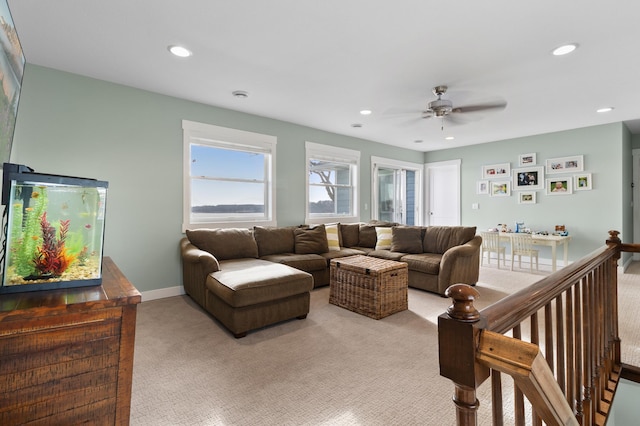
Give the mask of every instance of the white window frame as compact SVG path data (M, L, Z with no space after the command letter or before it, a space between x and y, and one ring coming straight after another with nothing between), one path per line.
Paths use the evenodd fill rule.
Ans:
M182 230L200 228L218 228L241 227L251 228L255 225L268 226L276 226L276 198L275 193L276 171L276 151L277 137L256 133L185 120L182 120L183 136L183 219ZM191 223L191 178L190 174L191 168L191 144L205 145L225 149L236 149L267 154L270 159L267 163L265 173L265 194L264 198L265 214L265 219L252 219L227 217L215 222L197 222Z
M310 224L315 224L335 222L348 223L359 222L359 197L360 179L359 175L360 163L360 152L355 150L314 143L306 141L305 146L306 153L305 162L305 168L306 172L305 177L306 184L305 223ZM309 164L311 159L320 159L350 164L351 176L351 180L353 189L351 203L351 207L352 215L348 216L342 215L322 215L314 214L312 217L309 211L309 198L310 194L309 187Z
M413 213L417 222L415 226L422 225L423 221L423 205L424 207L423 197L424 191L422 186L423 182L424 168L423 164L372 156L371 159L371 185L372 191L371 195L372 199L371 201L372 209L371 213L373 218L378 218L378 186L377 171L379 167L385 167L395 169L404 169L413 171L417 173L415 181L416 188L415 195L416 198L415 203L417 211Z

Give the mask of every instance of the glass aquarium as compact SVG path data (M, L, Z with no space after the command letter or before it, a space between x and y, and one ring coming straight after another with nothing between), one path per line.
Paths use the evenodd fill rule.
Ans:
M105 206L108 183L94 179L36 173L24 165L5 163L3 169L2 202L4 206L3 221L4 228L2 278L0 293L55 289L99 285L102 281L102 263L105 217Z

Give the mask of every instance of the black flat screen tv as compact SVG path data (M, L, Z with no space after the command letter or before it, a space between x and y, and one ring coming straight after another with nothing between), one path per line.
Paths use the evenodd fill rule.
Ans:
M0 0L0 165L10 160L11 150L24 71L25 59L21 45L11 15L7 0Z

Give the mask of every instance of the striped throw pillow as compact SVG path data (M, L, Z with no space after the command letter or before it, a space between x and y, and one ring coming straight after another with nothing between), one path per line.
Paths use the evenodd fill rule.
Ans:
M388 250L391 248L392 240L392 227L375 227L376 231L377 239L375 249L378 250Z
M339 236L338 234L339 230L339 224L334 224L332 225L326 225L325 227L327 239L328 243L329 251L340 251Z

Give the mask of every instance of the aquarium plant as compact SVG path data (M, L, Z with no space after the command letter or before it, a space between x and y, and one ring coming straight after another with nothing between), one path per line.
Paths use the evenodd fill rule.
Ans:
M58 231L48 222L46 213L45 211L41 217L40 223L42 232L42 245L37 247L33 258L33 262L38 273L32 278L57 277L61 276L76 258L73 254L69 253L65 245L66 236L69 228L70 220L60 220L60 226Z
M12 230L14 238L11 245L11 253L17 274L24 277L31 275L35 272L35 266L33 262L33 256L39 243L41 242L41 232L40 219L47 209L48 203L47 193L45 187L36 187L28 199L27 207L24 207L23 202L17 202L13 205L14 215L12 226Z

